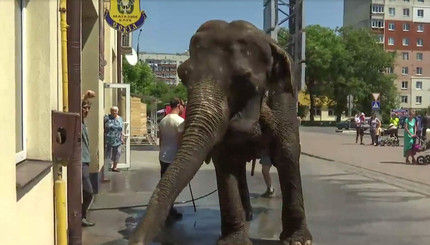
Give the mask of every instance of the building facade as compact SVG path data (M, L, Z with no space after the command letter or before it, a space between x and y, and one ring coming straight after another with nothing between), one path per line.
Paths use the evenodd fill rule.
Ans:
M162 81L169 85L178 85L180 81L177 71L178 66L190 57L189 56L188 52L180 54L156 53L150 53L140 52L138 55L139 61L147 63L151 68L157 79Z
M0 52L3 56L0 60L0 99L5 117L1 124L3 142L0 148L2 177L0 181L0 244L10 245L21 244L32 244L55 245L56 220L54 206L54 166L52 154L51 114L53 110L63 111L63 100L61 37L59 0L42 1L26 0L0 1L0 25L4 38L0 38ZM82 0L82 9L81 90L93 89L98 96L93 100L92 108L87 123L89 129L92 155L91 170L95 185L103 164L103 114L105 114L105 101L113 102L115 97L104 93L104 83L117 83L117 36L113 29L104 24L103 13L108 4L101 0ZM63 167L63 178L67 177L67 167Z
M396 57L395 66L388 71L397 75L395 82L399 94L400 106L404 108L415 109L427 108L430 104L430 0L344 0L344 26L351 26L361 28L369 28L377 35L379 42L383 44L386 52L396 52Z

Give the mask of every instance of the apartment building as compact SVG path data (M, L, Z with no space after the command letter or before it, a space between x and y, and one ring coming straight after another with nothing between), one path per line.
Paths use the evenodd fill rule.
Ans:
M377 36L379 41L384 47L387 52L393 52L397 53L395 66L387 71L397 75L395 82L399 94L400 102L400 106L404 108L415 109L427 108L430 104L430 0L344 0L344 26L352 26L358 28L370 28Z
M147 63L151 68L157 79L162 81L169 85L178 85L180 81L177 71L178 66L190 57L188 52L186 52L181 54L177 53L178 54L160 53L150 53L142 52L138 54L139 61Z
M52 110L63 111L63 98L61 38L60 15L59 8L60 0L39 1L27 0L0 1L0 24L3 36L8 38L0 38L0 78L0 100L5 118L1 124L3 142L0 148L2 159L0 166L2 177L0 181L0 244L9 245L33 244L56 245L56 216L54 208L54 186L55 174L53 158L52 121ZM97 187L99 173L103 165L103 115L105 111L103 103L113 101L116 97L109 93L104 93L104 84L117 82L117 62L118 58L117 47L117 35L109 26L104 25L103 12L109 3L102 0L82 0L82 16L80 28L80 66L69 67L69 74L79 69L82 91L89 89L94 90L98 96L93 99L92 109L87 121L92 154L91 165L91 173ZM63 176L67 183L68 167L63 167ZM72 17L72 7L68 5L68 11ZM74 190L80 192L79 186L73 186ZM70 215L79 215L77 212Z

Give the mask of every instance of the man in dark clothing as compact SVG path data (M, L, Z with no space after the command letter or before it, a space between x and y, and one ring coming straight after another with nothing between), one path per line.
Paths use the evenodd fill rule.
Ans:
M426 139L426 131L428 127L428 125L430 122L429 118L428 117L428 112L426 111L425 110L424 115L421 119L422 131L423 140L424 139Z
M88 115L88 113L91 107L91 102L88 100L95 97L95 91L88 90L84 95L82 99L82 139L81 143L82 147L82 189L83 193L82 212L82 221L81 219L82 226L94 226L95 224L87 220L87 212L90 205L93 199L93 190L92 185L90 180L89 165L91 158L89 148L89 138L87 128L84 120Z

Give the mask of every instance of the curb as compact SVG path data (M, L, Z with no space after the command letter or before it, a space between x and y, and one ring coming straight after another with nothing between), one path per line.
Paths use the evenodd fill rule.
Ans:
M356 134L356 131L354 130L344 130L336 129L335 132L337 133L352 134ZM364 135L370 135L370 132L366 130L364 133ZM399 138L404 138L404 136L402 135L398 135Z
M333 164L341 165L345 170L350 171L368 178L380 181L396 187L401 188L405 190L423 195L430 198L430 186L429 184L411 180L401 177L374 170L363 167L356 166L356 165L344 162L334 160L314 155L309 153L301 152L301 154L307 156L331 162Z

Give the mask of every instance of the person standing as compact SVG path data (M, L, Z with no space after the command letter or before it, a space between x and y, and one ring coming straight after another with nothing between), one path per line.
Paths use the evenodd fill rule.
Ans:
M265 182L266 186L266 190L261 196L261 197L270 198L274 196L274 188L273 188L270 174L270 170L272 165L270 157L266 154L267 155L262 156L259 162L262 166L262 172L263 178Z
M380 123L380 121L376 116L376 114L372 114L369 125L370 125L369 130L370 130L371 142L372 145L377 145L376 131L379 123Z
M426 140L426 131L428 127L428 125L430 121L428 116L428 112L426 111L425 110L424 115L421 120L422 126L422 135L424 140Z
M173 161L175 157L182 139L182 135L184 131L184 119L180 116L183 111L183 102L178 98L173 98L170 103L171 112L162 119L159 124L160 137L159 141L160 147L159 158L161 169L161 176L163 176L166 171L168 167ZM182 214L175 209L172 204L172 206L169 213L169 217L176 219L182 218Z
M82 192L83 196L82 205L82 217L81 222L82 226L93 226L96 224L87 220L87 212L90 205L93 199L93 190L92 185L90 179L89 166L91 158L89 147L89 139L87 127L85 123L85 119L88 115L91 105L90 98L94 98L96 95L94 91L89 90L82 96L82 125L81 123L82 129L82 156L81 154L82 162Z
M412 163L415 163L416 161L414 157L414 153L413 146L415 142L416 138L417 126L415 117L415 113L412 111L409 115L409 117L405 119L404 135L404 139L403 154L406 159L406 163L410 164L409 158L411 155L412 159Z
M106 158L111 159L112 163L111 171L116 172L121 172L117 168L118 163L121 155L121 146L124 142L123 133L122 134L123 128L123 120L118 114L119 110L117 106L112 106L110 110L111 114L105 119L105 125L104 123L105 128L106 150Z
M356 139L356 143L358 143L358 136L360 136L360 144L363 145L364 145L363 140L364 133L365 115L363 111L356 121L357 132Z

